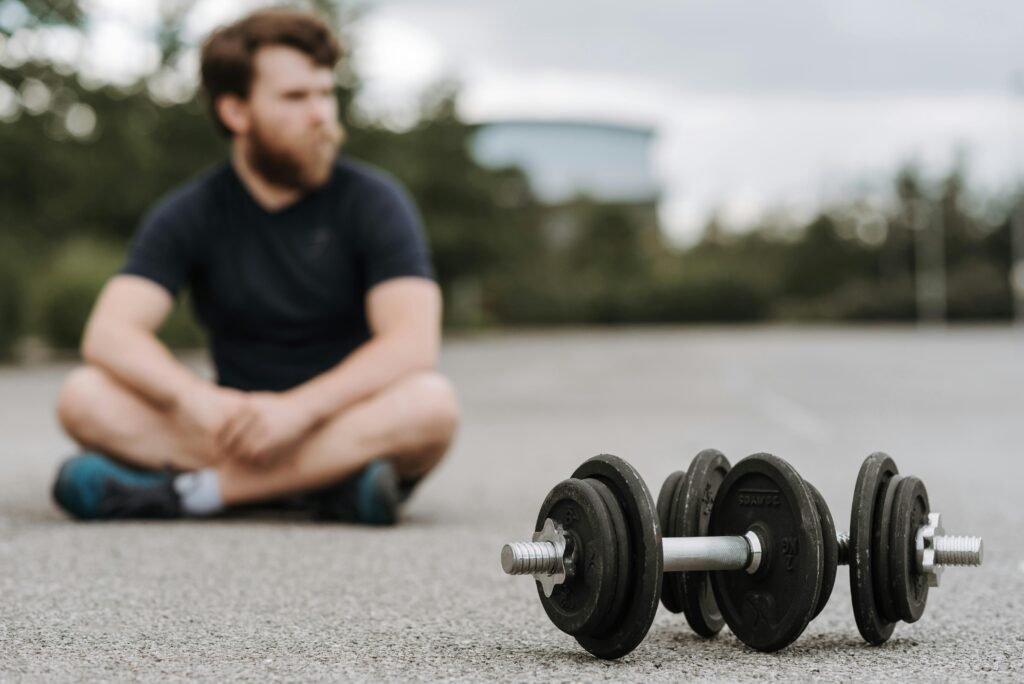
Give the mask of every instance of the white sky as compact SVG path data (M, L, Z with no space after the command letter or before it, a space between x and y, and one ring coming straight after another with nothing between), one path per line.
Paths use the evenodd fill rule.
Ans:
M801 215L850 192L875 194L885 191L898 165L915 159L933 176L949 169L955 157L964 159L975 188L1004 192L1024 178L1024 93L1014 98L1014 75L1024 73L1024 44L1011 28L1024 25L1024 3L1014 0L967 3L951 0L786 0L758 4L743 0L637 0L629 4L602 0L379 0L364 2L367 12L351 29L357 69L365 83L361 107L399 122L406 119L425 90L442 78L455 76L463 85L460 110L471 121L513 117L572 117L651 124L657 128L656 167L666 193L661 215L670 234L683 241L693 238L712 209L738 225L753 222L763 211L785 209ZM159 14L156 0L85 0L94 25L88 55L96 71L129 77L150 67L157 56L145 40ZM197 39L219 23L234 18L261 0L198 0L188 26Z

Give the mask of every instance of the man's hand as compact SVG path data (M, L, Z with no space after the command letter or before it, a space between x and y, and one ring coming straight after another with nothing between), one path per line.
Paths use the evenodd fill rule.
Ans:
M230 419L219 432L217 440L218 446L229 458L237 458L256 465L269 465L281 458L311 430L315 420L295 399L282 394L258 392L245 395L243 408Z
M236 390L217 386L205 381L201 381L191 385L178 399L175 409L175 418L184 434L195 438L197 443L216 446L217 437L233 419L241 415L246 406L244 393Z

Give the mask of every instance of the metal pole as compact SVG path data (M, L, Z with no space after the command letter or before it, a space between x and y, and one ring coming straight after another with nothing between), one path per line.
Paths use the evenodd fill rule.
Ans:
M934 209L923 199L915 202L913 222L915 233L915 275L917 298L918 322L924 324L943 324L946 316L945 248L944 227L941 202Z
M1014 308L1014 320L1017 326L1024 326L1024 183L1018 189L1011 215L1010 237L1011 247L1011 262L1009 276ZM1011 116L1019 118L1013 130L1018 130L1021 125L1020 119L1024 119L1024 88L1024 70L1018 70L1011 79L1011 91L1015 106L1011 107ZM1018 133L1012 142L1011 149L1015 148L1019 159L1023 144ZM1022 171L1018 165L1018 174Z
M1024 189L1017 194L1014 210L1011 215L1011 240L1012 258L1009 276L1014 305L1014 320L1016 325L1024 327Z

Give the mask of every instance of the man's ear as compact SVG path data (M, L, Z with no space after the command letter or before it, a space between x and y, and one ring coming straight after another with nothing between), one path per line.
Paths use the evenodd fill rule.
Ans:
M216 112L223 125L235 135L244 135L248 133L250 126L249 108L247 102L236 95L226 94L218 97L215 104Z

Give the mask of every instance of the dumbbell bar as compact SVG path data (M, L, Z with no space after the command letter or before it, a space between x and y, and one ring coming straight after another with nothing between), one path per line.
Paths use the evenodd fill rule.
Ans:
M752 574L758 570L761 561L763 544L757 532L749 531L743 536L697 537L666 537L661 540L664 573L697 571L745 571ZM501 556L502 569L508 575L533 575L541 585L546 596L551 596L554 587L572 577L574 569L564 532L560 526L549 518L541 532L535 534L536 540L531 542L514 542L503 545ZM983 558L983 543L979 537L950 536L935 534L940 528L940 513L930 513L931 522L917 531L917 571L935 577L937 569L946 566L980 566ZM836 538L839 548L838 565L849 565L849 534L841 534Z

